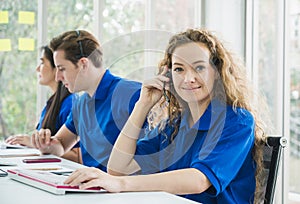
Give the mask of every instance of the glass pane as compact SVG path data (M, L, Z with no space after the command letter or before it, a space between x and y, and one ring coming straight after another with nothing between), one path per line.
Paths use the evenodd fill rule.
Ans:
M159 30L162 32L158 35L154 35L152 39L152 43L156 43L156 53L152 53L151 60L156 63L151 65L157 67L157 64L163 57L164 52L170 37L175 33L179 32L184 31L188 28L193 28L195 24L195 0L153 0L151 2L153 10L152 11L151 21L155 30Z
M290 28L290 37L289 35L290 43L290 49L288 55L290 56L288 57L290 64L290 94L291 98L290 105L290 163L290 179L290 185L289 187L291 192L295 192L300 194L300 182L298 173L300 165L300 0L290 0L290 23L289 21Z
M185 30L189 27L194 27L195 18L194 20L195 5L194 0L152 0L151 2L153 9L151 20L153 22L154 28L155 29L157 29L172 32L177 32Z
M143 71L144 61L144 44L145 42L143 34L138 32L145 29L145 1L137 0L106 0L103 11L103 34L101 43L103 47L104 57L104 63L114 74L131 79L141 80L141 76Z
M227 47L231 49L233 52L237 53L241 56L245 56L245 46L244 48L245 40L245 13L245 7L246 1L236 0L228 0L224 1L216 0L206 0L203 6L204 19L203 19L205 27L215 32L218 37L223 40Z
M278 47L282 43L277 40L281 37L278 35L282 32L278 21L279 15L277 4L275 0L266 0L264 1L258 1L255 7L259 13L259 19L257 23L257 37L256 41L258 48L257 53L255 49L255 57L257 57L257 60L254 64L254 68L258 65L258 71L257 76L258 84L259 89L265 94L270 110L272 116L273 124L275 129L268 134L281 134L282 114L282 107L281 105L282 101L281 97L282 83L282 77L280 73L282 67L279 63L280 55L281 53Z
M75 0L77 1L70 0L60 1L54 0L56 1L48 1L48 7L47 5L48 13L47 23L49 42L51 38L69 30L82 29L87 30L91 32L93 31L93 20L94 22L93 15L93 1L87 0Z
M0 8L0 77L0 137L18 133L25 133L34 129L36 124L36 118L35 114L36 110L36 91L37 83L35 71L37 60L36 40L37 26L37 1L27 0L22 1L16 0L12 0L8 1L1 1Z

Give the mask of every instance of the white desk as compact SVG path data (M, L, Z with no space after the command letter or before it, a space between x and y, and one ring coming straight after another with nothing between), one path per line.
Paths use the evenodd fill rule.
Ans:
M80 203L85 204L193 204L197 203L175 195L163 192L141 192L119 193L68 193L65 195L55 195L50 193L16 181L12 180L7 177L0 177L0 203L3 204L72 204ZM22 159L31 157L16 157L14 158L0 158L0 161L14 162L18 164L18 167L23 167L28 166L33 164L26 164L22 162ZM75 167L83 167L80 165L63 159L63 163L67 165L71 165ZM0 166L0 168L5 170L14 167L4 167ZM47 157L46 155L41 157Z

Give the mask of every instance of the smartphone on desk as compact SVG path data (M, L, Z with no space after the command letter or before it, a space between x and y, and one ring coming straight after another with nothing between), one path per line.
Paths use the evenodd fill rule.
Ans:
M34 158L32 159L23 159L22 161L25 163L46 163L57 162L61 162L61 159L57 158Z

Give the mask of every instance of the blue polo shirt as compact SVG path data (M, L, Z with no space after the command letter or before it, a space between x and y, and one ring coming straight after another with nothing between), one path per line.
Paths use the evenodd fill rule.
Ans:
M59 115L57 116L56 123L56 131L51 134L53 135L57 134L56 133L65 122L66 121L68 116L70 113L72 108L73 94L71 94L65 98L62 103L59 111ZM37 125L36 129L39 130L42 128L42 123L45 117L47 111L47 107L49 103L51 103L52 102L48 100L46 105L43 109L42 111L39 119L39 123Z
M108 69L106 71L92 98L86 93L80 96L73 104L72 113L65 124L68 129L80 137L80 144L82 155L83 164L92 167L96 167L104 171L106 171L107 164L113 145L134 107L135 103L139 97L141 85L140 83L123 79L112 75Z
M235 203L241 204L246 203L253 203L255 188L255 174L256 166L251 153L254 145L254 121L253 117L247 110L239 108L234 111L231 106L223 104L216 100L213 100L199 120L192 128L189 127L188 118L189 113L184 113L181 120L179 131L173 142L170 142L170 136L172 131L172 127L166 127L164 131L160 132L156 129L148 133L145 138L138 141L135 158L142 169L143 174L168 171L189 168L194 168L204 173L210 181L212 185L209 189L202 193L198 194L192 194L183 196L189 199L207 204L214 203L230 204Z

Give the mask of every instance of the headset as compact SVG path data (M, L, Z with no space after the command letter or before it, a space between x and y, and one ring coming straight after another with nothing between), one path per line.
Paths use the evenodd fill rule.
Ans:
M83 40L78 40L79 47L80 51L80 55L75 56L77 57L77 59L83 58L81 57L86 57L86 56L83 50L82 42L81 41ZM78 30L74 31L76 32L78 38L80 35L80 31Z

